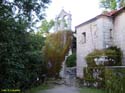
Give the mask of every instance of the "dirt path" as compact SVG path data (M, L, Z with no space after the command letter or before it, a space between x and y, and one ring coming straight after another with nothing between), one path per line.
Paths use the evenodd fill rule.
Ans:
M60 86L55 86L54 88L42 91L38 92L39 93L79 93L79 89L75 87L71 87L63 85L58 85Z

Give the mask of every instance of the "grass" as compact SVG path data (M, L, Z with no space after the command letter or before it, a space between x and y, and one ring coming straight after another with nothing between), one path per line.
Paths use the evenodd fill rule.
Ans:
M24 92L27 93L37 93L39 91L45 90L50 88L50 86L46 84L42 85L41 85L37 87L32 88Z
M105 90L98 89L94 88L81 88L80 91L80 93L105 93Z

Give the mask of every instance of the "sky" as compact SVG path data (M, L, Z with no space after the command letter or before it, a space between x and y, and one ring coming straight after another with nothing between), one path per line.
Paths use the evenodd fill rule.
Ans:
M92 18L101 13L101 9L99 7L99 0L52 0L52 4L51 2L50 4L46 10L46 17L47 15L46 19L48 20L53 19L55 19L56 15L58 15L63 8L66 12L70 12L72 15L72 27L73 31L75 27L76 26Z

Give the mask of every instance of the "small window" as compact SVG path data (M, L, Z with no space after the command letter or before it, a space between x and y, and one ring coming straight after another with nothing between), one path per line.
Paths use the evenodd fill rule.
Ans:
M110 39L112 39L113 38L112 33L112 29L110 29Z
M86 43L86 32L84 32L82 33L83 37L83 41L82 39L83 43Z

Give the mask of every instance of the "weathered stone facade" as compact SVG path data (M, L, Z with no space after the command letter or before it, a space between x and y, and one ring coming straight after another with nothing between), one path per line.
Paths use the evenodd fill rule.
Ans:
M95 49L103 49L107 48L111 46L115 46L120 47L123 53L123 65L125 65L125 31L125 7L117 11L107 14L101 14L93 18L88 21L81 24L77 26L76 25L77 42L77 76L82 78L84 76L83 73L83 68L87 66L86 62L85 57Z
M114 21L113 24L114 24L113 31L114 32L113 34L114 38L113 36L114 40L113 38L114 45L115 45L121 49L123 53L123 65L125 65L125 10L123 10L123 12L116 16Z

